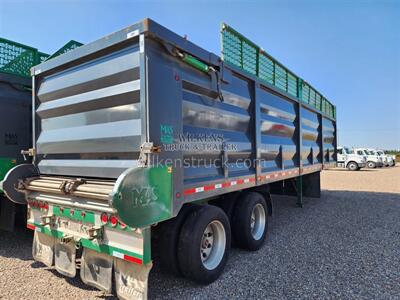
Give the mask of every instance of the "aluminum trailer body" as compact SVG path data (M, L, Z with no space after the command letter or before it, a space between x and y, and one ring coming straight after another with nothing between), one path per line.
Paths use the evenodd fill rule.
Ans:
M0 106L1 110L0 127L0 180L2 180L8 171L18 164L23 163L23 157L20 150L32 147L32 127L31 108L32 98L30 89L31 83L30 79L15 75L0 72ZM25 217L26 206L19 205L12 202L7 199L0 187L0 229L13 230L15 225L17 216Z
M85 283L110 292L114 276L117 295L122 299L147 297L147 277L152 264L151 245L165 249L159 258L187 277L205 283L216 279L225 265L232 235L243 248L254 250L260 248L267 229L266 221L273 207L268 196L271 185L284 191L294 179L299 194L303 190L305 195L320 196L319 171L336 163L336 120L297 98L225 61L219 57L197 46L149 19L141 22L43 63L32 69L35 113L33 132L35 142L32 151L33 163L14 168L3 183L7 195L15 202L28 203L28 227L35 230L33 250L34 258L56 268L62 274L72 277L76 275L75 259L79 254L77 248L82 249L81 278ZM295 95L301 95L302 84L300 80ZM252 203L251 210L244 203ZM249 228L240 228L245 222Z

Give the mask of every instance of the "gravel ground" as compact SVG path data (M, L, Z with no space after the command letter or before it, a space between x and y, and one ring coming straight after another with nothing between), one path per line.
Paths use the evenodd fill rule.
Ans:
M306 198L304 208L295 207L295 198L279 196L274 197L274 215L269 240L261 250L252 253L235 249L232 250L225 272L219 280L208 286L200 286L180 278L175 278L163 273L155 266L150 276L149 289L151 299L201 299L205 298L222 299L265 298L276 299L315 298L400 299L400 166L391 169L365 170L354 172L334 170L323 171L321 179L323 191L321 199ZM30 252L32 233L21 229L18 233L0 232L0 299L115 299L84 285L79 279L68 279L32 260Z

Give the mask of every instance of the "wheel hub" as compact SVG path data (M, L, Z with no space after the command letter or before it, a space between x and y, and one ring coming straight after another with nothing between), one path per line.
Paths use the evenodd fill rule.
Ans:
M214 221L207 225L204 231L200 245L200 256L204 267L210 270L216 268L221 261L223 257L225 252L226 238L225 231L224 227L220 221Z
M250 224L251 232L252 235L255 240L259 240L263 235L265 230L266 224L266 213L263 205L259 203L254 206L254 207L251 214Z

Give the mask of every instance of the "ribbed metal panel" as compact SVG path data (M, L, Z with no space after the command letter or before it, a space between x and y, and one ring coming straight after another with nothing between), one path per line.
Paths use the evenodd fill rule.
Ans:
M260 158L261 172L269 172L274 170L287 169L295 167L296 144L295 141L295 127L296 113L294 103L283 99L265 90L261 89L259 94L260 100L260 127L261 131Z
M301 111L302 119L302 151L301 156L303 165L305 166L307 165L321 163L320 158L320 152L321 150L319 144L319 126L320 126L317 113L316 113L302 107L302 113Z
M333 121L329 120L330 119L323 118L323 140L324 156L323 154L324 159L324 163L327 163L334 162L335 140L335 135L336 135Z
M223 102L200 95L190 90L183 90L182 116L183 120L183 136L192 140L198 138L204 137L203 141L197 142L197 145L211 146L211 148L199 150L192 147L191 149L184 149L183 154L184 161L188 162L188 166L184 169L184 179L186 184L213 179L224 178L225 174L230 177L238 176L249 173L251 167L239 162L251 157L250 116L249 108L250 106L250 96L246 90L245 86L248 82L238 80L239 84L236 86L228 86L231 90L222 90L224 100ZM234 149L230 148L230 145L234 145ZM223 165L223 161L227 162Z
M125 169L136 165L141 141L140 81L139 74L139 50L137 46L132 46L126 49L103 56L77 66L63 70L43 78L39 83L37 91L37 116L40 129L37 136L36 149L39 158L38 165L42 174L114 178L119 176Z

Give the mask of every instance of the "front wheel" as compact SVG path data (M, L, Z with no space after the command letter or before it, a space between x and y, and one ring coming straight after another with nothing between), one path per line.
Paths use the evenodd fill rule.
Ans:
M376 164L377 163L370 161L367 163L367 167L370 168L376 168Z
M205 205L203 207L190 213L182 227L179 240L178 249L178 259L181 272L186 277L196 282L204 284L208 284L216 280L222 273L228 259L231 241L231 231L228 218L222 209L215 206Z
M358 164L355 162L349 162L347 166L348 170L353 171L355 171L359 169Z

